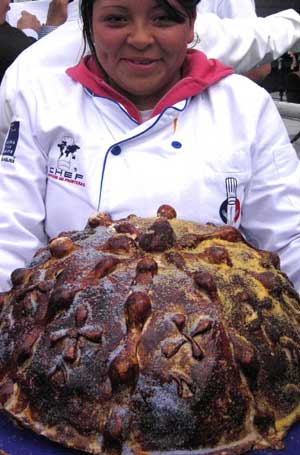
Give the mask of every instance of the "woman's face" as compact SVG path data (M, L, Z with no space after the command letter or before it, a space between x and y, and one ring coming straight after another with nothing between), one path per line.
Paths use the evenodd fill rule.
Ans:
M187 46L194 39L194 21L188 18L182 23L174 22L155 0L95 0L93 8L93 18L92 22L93 38L98 59L109 79L110 84L134 102L139 109L151 109L157 102L180 78L180 70L186 54ZM179 9L179 4L174 0L169 2Z

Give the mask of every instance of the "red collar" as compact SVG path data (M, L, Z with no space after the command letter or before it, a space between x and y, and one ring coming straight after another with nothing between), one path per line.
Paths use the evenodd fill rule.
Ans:
M233 73L232 68L224 65L216 59L209 59L200 51L189 49L183 67L183 77L161 98L152 111L151 117L157 115L165 108L171 106L180 101L200 93L223 78ZM92 91L95 95L112 99L123 105L127 111L136 121L140 122L141 120L139 112L135 105L128 99L122 95L106 83L104 72L101 71L92 56L86 56L75 66L67 69L67 74L74 80L79 82L85 87Z

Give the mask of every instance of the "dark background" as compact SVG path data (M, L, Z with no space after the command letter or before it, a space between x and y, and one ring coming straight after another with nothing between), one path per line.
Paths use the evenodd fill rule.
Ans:
M256 12L258 16L262 16L263 17L277 12L283 10L291 8L295 9L299 14L300 12L300 0L255 0L256 8Z

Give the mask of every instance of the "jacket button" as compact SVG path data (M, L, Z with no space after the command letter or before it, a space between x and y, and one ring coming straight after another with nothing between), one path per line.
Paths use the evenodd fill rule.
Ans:
M118 145L114 146L111 150L111 153L116 156L120 154L121 152L121 147Z
M178 149L182 147L182 144L181 143L177 141L173 141L171 145L176 149Z

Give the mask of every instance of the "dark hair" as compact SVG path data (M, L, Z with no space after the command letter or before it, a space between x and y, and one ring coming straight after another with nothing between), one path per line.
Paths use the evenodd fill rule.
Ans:
M186 15L179 10L170 4L168 0L157 0L157 2L175 22L182 23L186 20L186 16L187 16L191 19L196 16L196 7L200 0L176 0L185 12ZM98 62L95 48L92 36L92 23L93 5L95 0L81 0L80 10L83 23L84 53L88 45L92 54L97 62Z
M186 14L187 15L184 14L179 10L170 4L168 0L157 0L157 3L165 10L172 20L179 23L183 23L186 19L186 15L191 19L191 18L195 17L196 13L196 7L200 0L177 0L177 1Z

